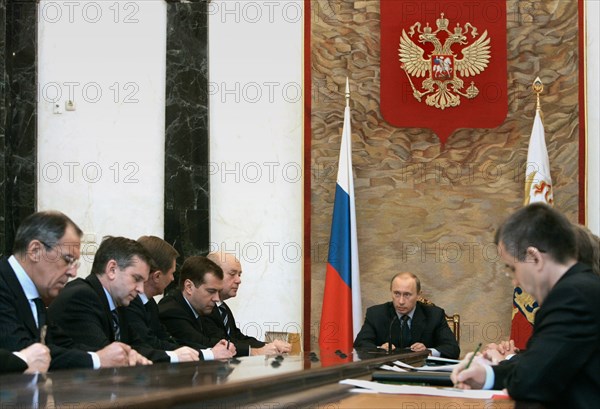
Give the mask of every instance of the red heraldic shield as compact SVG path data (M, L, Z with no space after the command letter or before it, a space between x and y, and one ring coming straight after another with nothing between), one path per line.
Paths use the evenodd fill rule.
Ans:
M507 80L506 0L466 1L452 1L430 0L426 1L386 0L380 2L381 12L381 112L387 122L398 127L432 128L443 144L456 128L493 128L502 124L507 115L508 107Z

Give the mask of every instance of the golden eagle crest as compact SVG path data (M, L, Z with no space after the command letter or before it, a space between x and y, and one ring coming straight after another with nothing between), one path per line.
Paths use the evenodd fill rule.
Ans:
M467 22L463 29L458 23L453 32L448 29L449 20L441 12L441 17L436 20L437 30L433 32L428 23L422 30L419 22L412 25L408 33L403 29L399 47L399 59L412 88L414 97L421 103L423 96L427 95L426 104L443 110L447 107L455 107L460 105L460 95L471 99L476 97L479 91L472 80L467 90L463 91L464 82L458 75L465 77L474 76L481 73L487 68L490 58L490 40L486 30L478 39L477 29ZM422 44L431 43L434 51L425 59L425 51L411 39L418 32L418 42ZM453 45L457 44L464 45L468 44L468 36L470 30L473 43L461 49L462 58L458 58L452 50ZM413 83L411 76L418 78L429 76L421 82L422 90L418 90ZM438 37L438 33L445 37L445 32L447 37L443 45Z

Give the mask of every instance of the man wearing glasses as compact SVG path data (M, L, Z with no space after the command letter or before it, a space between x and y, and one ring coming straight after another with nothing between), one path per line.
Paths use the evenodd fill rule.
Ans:
M94 350L84 345L77 345L52 323L47 321L46 308L58 295L70 278L75 277L79 265L81 230L72 220L62 213L54 211L45 211L32 214L23 221L16 233L12 256L0 259L0 343L0 347L14 353L37 343L47 344L51 356L50 369L73 368L94 368L132 365L136 363L136 357L129 346L119 343L113 343L95 352L87 352ZM52 327L53 336L45 334L48 327ZM56 345L56 338L60 338L61 347ZM20 356L22 360L28 361L26 356Z

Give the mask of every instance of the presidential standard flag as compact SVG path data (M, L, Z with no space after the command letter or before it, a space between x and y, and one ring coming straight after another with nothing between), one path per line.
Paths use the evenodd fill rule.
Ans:
M362 315L362 309L359 276L359 269L352 164L350 109L347 104L345 111L333 214L324 293L320 328L319 343L321 350L339 350L345 353L351 352L354 339L360 330Z
M545 139L544 127L538 109L536 113L529 144L526 168L525 193L524 202L525 206L531 203L543 202L553 206L553 195L549 161ZM525 349L528 340L531 336L535 313L539 307L537 301L520 287L515 287L513 297L513 306L511 332L511 337L515 342L516 348Z

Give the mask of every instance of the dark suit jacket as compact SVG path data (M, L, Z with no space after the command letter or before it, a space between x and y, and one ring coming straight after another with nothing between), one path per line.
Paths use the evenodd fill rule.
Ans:
M199 350L204 349L211 348L219 342L222 338L212 338L206 333L201 321L195 317L193 312L182 295L181 290L167 296L160 300L158 305L159 309L159 315L161 322L166 326L167 330L175 339L179 344L188 346ZM199 357L203 358L202 353Z
M0 326L1 330L0 339L0 347L12 351L18 351L40 341L40 332L35 322L29 302L7 258L3 258L0 262ZM51 356L51 362L50 369L77 368L92 368L93 364L91 356L85 351L91 350L81 345L77 345L58 328L51 320L47 320L49 330L45 341L50 350ZM58 346L58 340L63 347Z
M559 280L549 293L536 314L533 333L524 352L503 364L494 367L495 379L494 389L507 388L511 397L516 400L540 401L548 408L589 408L596 407L600 401L600 277L594 274L589 267L582 264L576 264Z
M250 348L259 348L264 347L265 343L256 339L256 338L243 334L237 326L236 327L235 319L231 310L226 303L223 303L228 315L228 326L230 329L229 339L234 343L237 351L237 356L248 356ZM227 339L227 332L219 309L215 307L210 315L200 317L206 333L213 339Z
M27 363L23 360L14 354L10 351L4 349L0 349L0 374L15 372L17 373L25 371L28 367Z
M124 314L132 329L144 342L154 348L163 350L172 351L180 347L174 339L160 322L158 306L153 298L149 297L148 302L144 305L139 295L131 302L129 306L123 309Z
M457 342L445 319L444 310L438 307L417 302L411 325L411 337L412 343L418 342L423 343L426 347L438 349L442 357L455 359L459 357L460 350ZM367 308L365 321L353 344L356 349L363 349L374 348L389 341L390 335L390 325L396 314L392 301ZM397 319L392 328L392 344L398 347L400 336L400 324Z
M115 341L111 310L102 285L95 274L90 274L85 280L80 278L74 280L68 283L48 309L48 317L55 322L75 341L91 346L95 352ZM120 341L131 346L144 356L154 362L170 362L169 356L162 350L154 349L142 341L130 327L126 317L123 313L122 308L118 308L121 337Z

